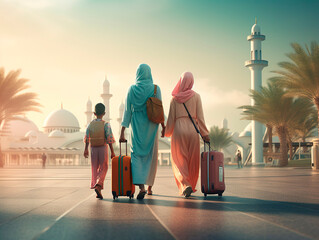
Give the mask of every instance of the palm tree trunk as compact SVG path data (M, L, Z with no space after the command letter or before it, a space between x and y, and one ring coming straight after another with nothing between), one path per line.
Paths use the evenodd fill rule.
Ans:
M314 102L317 108L318 118L317 124L318 126L318 137L319 135L319 96L318 96L314 98Z
M292 143L291 139L288 140L289 150L289 159L292 160L293 154L293 150Z
M303 146L303 153L306 153L308 149L307 150L307 146ZM305 144L306 140L303 136L302 141L303 142L304 142ZM299 152L301 150L300 148Z
M281 154L279 162L279 166L287 166L288 164L288 154L287 143L287 139L285 127L281 126L277 127L276 126L276 130L278 134L280 142L280 150Z
M267 124L268 132L268 137L269 141L268 139L269 145L269 153L272 153L273 152L272 143L272 126L268 125Z

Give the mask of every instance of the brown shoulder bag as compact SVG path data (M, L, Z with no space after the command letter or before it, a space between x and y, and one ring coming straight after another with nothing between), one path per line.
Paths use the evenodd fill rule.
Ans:
M146 103L147 110L147 114L150 121L158 124L164 122L164 113L163 109L162 102L161 100L155 97L157 92L157 85L154 85L154 96L149 98L148 99Z

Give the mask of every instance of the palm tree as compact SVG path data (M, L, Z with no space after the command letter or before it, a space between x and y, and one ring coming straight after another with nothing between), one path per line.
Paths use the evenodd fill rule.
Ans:
M260 91L251 90L251 96L255 103L253 106L249 105L239 107L244 110L242 114L244 116L243 119L259 121L267 126L273 127L280 140L281 155L279 163L280 166L286 166L288 163L288 151L287 146L288 142L287 140L288 132L289 128L295 127L300 119L300 116L305 115L310 112L309 108L305 106L306 99L298 99L285 96L285 90L277 85L275 82L269 82L266 87L262 87Z
M306 138L314 136L317 129L316 129L318 125L317 111L315 107L314 108L313 106L312 111L308 116L301 116L301 120L300 122L295 130L296 136L296 140L298 140L304 142L306 141ZM307 151L307 147L305 145L303 148L303 152L305 152Z
M304 98L302 101L304 102L304 107L310 111L304 115L300 114L298 119L296 119L296 123L292 126L288 126L288 138L290 154L290 158L291 160L293 156L293 152L292 143L296 141L300 141L305 142L308 137L312 136L317 125L317 111L313 103L309 100ZM306 149L306 147L303 148Z
M214 150L219 151L224 148L225 148L231 144L232 140L231 136L229 136L228 129L222 128L217 127L219 126L215 126L211 127L209 135L211 145Z
M35 111L40 112L40 105L37 100L37 94L25 91L29 86L27 83L29 80L23 78L19 78L20 70L10 71L6 76L5 73L4 68L0 68L0 136L6 121L7 122L16 118L16 116L24 114L30 111ZM2 159L1 146L0 147L0 167L2 163Z
M279 66L283 69L278 71L273 71L279 75L271 79L277 81L283 87L287 89L287 94L292 97L298 97L307 98L311 100L315 105L317 109L317 120L319 117L319 46L317 42L312 42L309 49L308 45L305 45L305 49L296 43L290 44L295 52L287 54L287 55L291 62L280 62ZM316 122L319 124L319 121ZM319 126L318 131L319 133Z

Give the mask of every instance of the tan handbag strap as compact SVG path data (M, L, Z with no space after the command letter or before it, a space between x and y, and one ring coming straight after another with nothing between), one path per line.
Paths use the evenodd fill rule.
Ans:
M154 96L156 96L157 90L157 85L154 85Z

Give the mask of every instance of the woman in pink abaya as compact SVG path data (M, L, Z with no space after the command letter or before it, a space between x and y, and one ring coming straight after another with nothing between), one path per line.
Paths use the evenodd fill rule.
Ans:
M200 95L195 92L192 89L194 82L194 78L191 72L184 72L181 76L177 84L172 93L173 97L171 101L165 136L171 137L171 145L172 165L175 178L180 194L189 197L191 193L196 191L196 186L199 174L200 156L200 142L199 135L196 131L191 121L183 104L184 103L201 133L205 141L209 141L208 132L205 124L204 117Z

